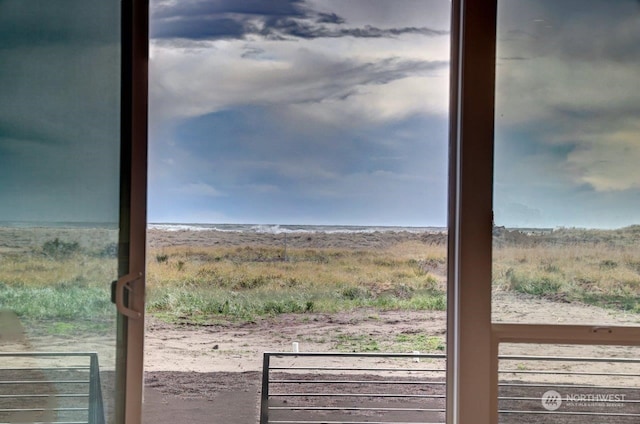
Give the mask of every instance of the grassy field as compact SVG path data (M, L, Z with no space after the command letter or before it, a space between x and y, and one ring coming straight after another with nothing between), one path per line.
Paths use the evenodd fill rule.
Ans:
M639 296L640 292L640 246L614 246L605 244L573 243L568 244L531 246L511 246L494 249L493 284L499 288L566 302L578 302L636 312L640 312Z
M363 307L387 309L442 310L446 308L444 276L431 271L445 267L445 246L426 246L413 243L404 243L387 250L307 249L289 249L285 257L281 247L194 248L188 247L166 248L151 252L148 263L148 312L172 321L209 321L217 318L251 320L257 317L283 313L334 312Z
M285 252L281 246L254 246L214 247L176 246L151 249L148 256L148 313L167 321L200 324L232 320L244 322L284 313L333 312L365 308L384 310L444 310L446 306L446 249L443 244L423 243L413 240L376 248L289 248ZM506 231L495 238L493 281L495 288L565 302L579 302L640 313L640 226L625 229L613 231L557 230L549 234L532 236ZM12 310L23 320L42 323L47 332L61 333L77 331L78 326L91 332L107 328L114 320L114 308L109 299L109 284L116 276L116 257L112 242L86 246L76 241L55 239L40 241L38 245L0 249L0 308Z
M77 242L57 239L44 241L43 245L7 251L0 251L0 309L11 310L22 320L26 327L36 329L39 333L70 334L80 331L95 333L111 331L116 317L110 299L110 283L117 274L117 258L111 242L95 250L84 248Z

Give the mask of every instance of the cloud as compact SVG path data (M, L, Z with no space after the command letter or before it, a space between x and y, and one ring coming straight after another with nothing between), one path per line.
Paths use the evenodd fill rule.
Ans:
M241 1L233 0L156 0L151 3L151 17L154 22L177 17L202 16L227 13L232 14L264 16L286 16L295 15L302 16L302 11L300 7L304 2L301 0L245 0Z
M216 197L222 196L226 195L215 188L211 185L201 182L197 182L195 183L190 183L183 185L176 190L178 192L185 195L193 196Z
M356 27L349 26L346 20L334 12L323 12L314 9L312 5L302 1L237 2L227 1L188 1L184 2L161 2L152 8L152 18L151 37L156 38L186 38L195 40L236 39L253 35L277 40L291 38L309 39L346 37L369 38L394 37L406 34L419 34L425 36L440 36L448 34L448 31L423 27L406 27L382 28L371 25Z
M214 197L205 199L215 211L224 207L231 216L242 217L251 222L283 222L300 222L313 216L316 222L344 222L357 216L376 222L373 216L385 216L397 223L403 216L415 223L420 222L419 214L429 222L444 221L446 206L446 118L432 119L416 116L391 123L380 122L365 129L357 125L347 128L334 128L310 119L304 122L285 120L288 112L273 108L254 108L225 111L190 119L181 124L174 135L180 142L171 148L155 144L153 154L169 153L178 158L170 175L164 176L153 183L156 188L151 204L155 207L167 196L167 187L173 187L175 176L188 180L206 175L207 181L214 181L216 190L226 194L223 201ZM185 196L180 203L196 202L195 196ZM172 201L166 200L164 208L176 208Z
M156 19L176 21L184 17L221 17L252 24L257 32L269 33L276 27L290 26L289 32L299 32L300 40L276 39L260 36L238 38L237 34L227 39L156 39L152 41L150 66L151 126L166 125L178 120L247 105L272 106L290 109L293 117L318 119L336 125L348 119L366 123L373 119L388 119L401 118L413 113L446 113L448 106L448 37L423 37L424 34L447 34L445 30L438 29L433 32L417 26L392 25L376 17L377 26L361 23L354 27L345 26L345 19L328 6L344 7L344 3L289 1L252 3L224 1L192 2L162 2L154 7ZM396 16L397 21L417 22L415 12L423 2L399 2L386 16ZM359 6L360 13L369 13L374 3L366 2ZM345 41L342 36L347 33L358 34L360 38ZM343 11L352 18L358 17L349 7ZM324 33L324 37L318 38L311 34Z
M640 148L637 144L640 140L640 127L632 131L628 129L611 133L604 138L593 139L588 142L582 142L578 148L570 153L567 160L568 164L573 170L579 183L587 183L597 191L619 191L640 188Z
M635 1L606 2L595 1L532 2L515 0L500 3L499 20L496 103L496 147L494 207L509 226L527 220L510 204L520 204L542 212L538 225L579 225L605 227L637 223L640 217L632 205L638 206L638 188L640 177L637 164L640 159L640 81L637 70L640 63L640 9Z
M251 43L252 56L247 56L245 43L235 41L226 44L191 50L159 45L151 47L155 52L151 64L151 106L155 119L164 122L168 119L201 115L248 104L266 106L300 107L311 110L315 114L348 108L355 114L365 104L364 115L374 117L374 108L387 112L392 108L398 112L406 103L408 110L447 111L448 61L414 56L414 52L394 52L383 58L362 56L356 51L343 55L339 49L331 56L321 44L317 49L302 48L281 41L277 47L269 43ZM385 90L384 86L400 87L402 79L407 81L401 99L399 92L391 96L392 88ZM380 99L375 99L376 93L380 93ZM391 46L383 46L385 51Z
M640 114L640 84L637 69L640 59L640 27L638 23L639 11L635 2L620 2L613 8L601 2L589 2L576 10L563 3L527 9L529 3L516 1L511 10L505 6L499 49L499 57L517 57L524 60L499 60L497 71L497 131L499 140L508 140L500 134L511 134L512 129L527 130L529 143L537 144L539 149L554 149L556 145L568 147L562 172L570 172L576 188L586 183L600 191L632 188L638 175L628 163L639 156L640 125L637 118Z
M433 19L432 9L420 1L379 2L312 1L261 3L267 10L239 9L245 2L166 2L154 12L157 37L151 42L150 81L151 180L150 211L161 208L180 214L208 208L225 213L234 222L291 222L420 224L446 221L446 146L448 95L448 1L441 11L445 24ZM200 196L175 180L211 183L219 196ZM213 34L212 21L231 20L217 29L227 34ZM169 198L182 192L180 206ZM171 166L153 166L173 158ZM192 34L187 22L195 18Z

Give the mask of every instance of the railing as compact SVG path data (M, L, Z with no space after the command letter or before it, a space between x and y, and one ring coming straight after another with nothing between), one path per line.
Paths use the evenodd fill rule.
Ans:
M445 372L444 356L439 354L338 353L264 353L260 424L311 423L419 423L442 422L444 417L445 385L443 377ZM358 421L346 421L347 417Z
M446 370L444 354L331 353L268 353L264 354L260 420L260 424L427 424L444 422L446 395ZM500 360L499 404L500 422L508 423L541 422L585 423L590 422L599 424L603 422L634 423L640 422L640 371L628 372L629 367L640 368L640 359L620 358L601 358L501 355ZM605 363L624 368L628 371L597 370L596 365Z
M34 423L45 422L55 424L105 424L105 419L98 359L97 353L80 353L17 352L0 354L0 424L20 422L25 423Z

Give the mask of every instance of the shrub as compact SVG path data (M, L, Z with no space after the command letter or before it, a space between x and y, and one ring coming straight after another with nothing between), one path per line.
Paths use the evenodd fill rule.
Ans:
M169 255L165 254L157 254L156 257L156 261L159 263L163 263L168 261Z
M110 243L105 246L98 252L98 256L106 258L117 258L118 254L118 243L114 242Z
M234 284L233 284L232 288L238 290L242 289L247 290L254 289L266 285L268 281L264 276L260 275L259 276L243 278L238 281Z
M403 299L409 299L413 297L415 290L415 288L405 284L400 284L393 288L393 294L396 298Z
M62 241L58 238L45 242L42 247L42 252L47 256L56 259L62 259L67 258L79 252L80 251L80 247L78 242L66 242Z
M560 282L553 280L549 277L545 276L539 278L523 276L513 273L510 276L510 285L513 290L523 293L540 296L555 294L557 294L562 286Z
M364 288L359 287L355 286L350 286L343 289L341 293L342 297L350 300L363 299L370 297L370 293Z
M185 263L185 262L180 260L180 261L177 262L176 266L178 271L182 271L184 267Z

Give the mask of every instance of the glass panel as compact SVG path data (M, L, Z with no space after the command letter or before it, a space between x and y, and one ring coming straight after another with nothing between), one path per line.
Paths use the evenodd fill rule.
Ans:
M520 344L500 344L499 377L499 423L594 423L637 423L640 418L640 386L637 381L640 376L640 348L636 347Z
M110 282L117 277L117 254L119 198L120 101L120 2L111 0L87 1L36 1L5 0L0 3L0 163L0 347L2 352L0 422L113 422L115 347L115 308L110 302ZM44 355L40 352L60 352L55 355Z
M640 279L640 175L638 170L640 126L637 119L640 109L640 75L637 71L640 60L640 7L636 1L605 1L499 0L495 142L493 320L532 323L591 323L633 325L638 323Z
M152 9L150 79L150 138L149 237L147 317L152 325L145 341L145 418L149 420L189 407L189 422L245 423L257 420L263 351L353 353L418 352L438 355L439 372L437 388L405 386L404 393L440 396L436 398L402 398L368 404L388 408L405 406L406 411L370 411L329 413L332 422L341 418L411 422L443 421L442 359L445 352L447 175L450 1L446 0L386 0L314 1L292 2L156 2ZM331 371L338 378L364 362L359 356L341 359L342 368ZM356 372L367 379L380 377L379 361ZM385 383L369 388L384 395L400 389ZM412 366L428 368L429 362L402 358ZM325 389L338 396L343 389L331 383ZM339 362L336 358L322 357L325 367ZM344 401L326 398L319 401L327 406ZM177 397L175 393L189 393L191 403ZM287 405L305 407L292 398ZM428 378L416 371L411 378ZM307 379L319 370L307 370Z

